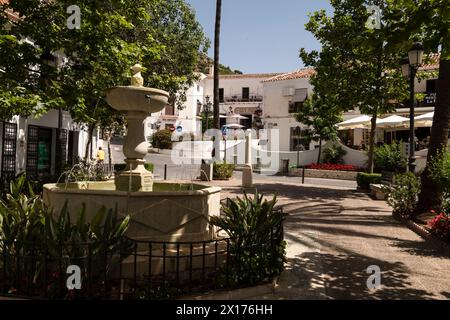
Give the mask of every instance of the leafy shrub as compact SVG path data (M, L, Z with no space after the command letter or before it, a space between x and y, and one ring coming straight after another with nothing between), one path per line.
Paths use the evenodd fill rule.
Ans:
M67 182L88 181L106 181L108 178L105 171L104 165L93 160L84 160L78 159L75 165L71 167L66 167L63 172L62 177L66 177L65 178Z
M450 240L450 219L449 215L443 212L435 217L435 218L428 223L429 227L431 228L431 232L437 236L440 237Z
M375 148L374 155L374 164L376 172L386 171L397 172L397 173L405 171L407 166L407 160L404 156L402 152L400 144L395 143L389 144L385 144L379 147Z
M370 184L380 184L382 179L382 175L380 174L371 174L361 172L357 174L357 179L356 177L358 187L364 190L370 190Z
M306 166L307 169L320 170L342 171L356 172L361 170L361 169L355 166L351 165L335 164L326 163L322 163L320 164L313 164Z
M115 164L114 167L114 171L116 172L120 172L125 170L127 165L125 164ZM144 165L145 169L151 172L155 171L154 170L154 164L152 163L145 163Z
M151 137L151 143L154 148L165 149L171 149L172 147L172 133L170 130L166 129L164 130L160 130L154 133Z
M216 180L229 180L232 176L235 169L235 165L223 163L223 164L214 163L213 168L213 179Z
M445 212L450 213L450 151L443 151L437 155L431 162L429 166L429 170L430 176L434 182L438 184L442 188L443 192L443 207Z
M409 173L399 174L395 175L394 180L392 185L385 186L383 191L385 192L386 196L387 202L393 209L394 214L401 216L401 217L408 218L415 208L418 201L418 195L420 191L420 180L413 173L407 172Z
M228 285L233 287L246 284L253 284L268 280L272 277L281 273L284 268L286 244L283 239L282 226L283 216L282 212L274 211L274 207L277 201L275 196L271 201L263 200L263 196L256 193L252 199L245 194L243 198L238 198L234 200L229 199L228 205L223 207L223 215L219 216L211 217L211 223L227 233L231 240L230 249L230 259L227 270L224 270L224 273L228 272ZM221 281L223 282L226 275L222 274Z
M325 163L334 164L339 164L343 163L343 158L347 153L343 148L337 145L332 145L332 146L326 149L323 153L323 159Z
M129 216L122 219L117 218L117 211L102 209L95 215L91 221L86 221L86 211L84 206L73 223L66 203L57 217L46 207L41 197L35 194L23 175L16 181L11 182L10 191L5 201L0 201L0 254L7 263L3 266L5 274L10 276L15 274L20 270L27 270L28 275L16 280L25 283L29 277L33 284L42 283L46 278L49 282L46 293L52 298L62 298L61 293L67 292L67 288L58 287L65 274L59 274L60 266L79 265L85 272L88 267L86 257L90 254L90 271L91 277L99 277L110 271L110 265L120 263L119 251L125 259L131 251L130 242L123 237L128 228L130 220ZM47 274L52 274L53 279L47 279ZM7 262L6 258L18 263ZM28 263L34 261L32 266ZM108 256L103 255L108 251Z

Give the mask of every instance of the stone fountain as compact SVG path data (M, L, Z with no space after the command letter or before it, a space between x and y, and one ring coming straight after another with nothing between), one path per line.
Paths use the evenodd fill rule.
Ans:
M124 86L112 88L106 91L106 101L114 109L124 112L128 123L128 127L127 134L124 140L123 148L123 152L126 157L125 161L127 165L126 169L117 176L115 180L116 190L123 191L153 191L153 174L144 168L145 163L144 158L148 151L149 146L144 135L144 124L145 120L149 114L161 111L167 105L169 96L167 92L156 89L144 87L144 80L141 74L142 68L138 63L132 69L134 74L131 81L131 86Z
M213 239L216 235L215 230L209 223L209 216L220 215L220 188L207 186L185 181L176 181L166 182L154 181L152 173L146 170L144 158L148 151L148 144L145 139L144 132L144 121L149 114L161 111L167 104L169 95L166 91L144 87L144 80L141 74L142 68L139 64L132 67L133 73L130 86L115 87L106 90L106 101L115 109L124 112L128 122L128 128L123 147L123 152L126 158L126 169L116 175L115 181L100 182L82 181L70 183L45 184L43 196L45 203L51 208L55 214L59 214L65 203L68 202L68 209L74 221L81 208L86 207L86 218L90 219L100 210L104 207L113 210L117 209L119 216L131 215L131 221L127 236L140 240L165 241L203 241Z

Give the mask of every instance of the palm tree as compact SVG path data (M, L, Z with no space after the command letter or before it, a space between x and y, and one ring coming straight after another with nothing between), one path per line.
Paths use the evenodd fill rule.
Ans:
M219 71L220 49L220 38L221 18L222 0L216 0L216 11L215 30L214 53L214 107L213 105L214 113L214 126L216 129L220 129L220 110L219 105L220 107L219 94L219 75L220 69Z
M430 143L427 162L429 164L436 155L441 151L446 148L448 142L450 129L450 89L450 60L441 55L439 71L439 77L437 87L437 100L435 108L435 113L433 121L432 133L430 139ZM419 196L419 202L415 213L415 217L431 209L440 210L442 205L442 192L429 176L427 166L422 177L422 190Z

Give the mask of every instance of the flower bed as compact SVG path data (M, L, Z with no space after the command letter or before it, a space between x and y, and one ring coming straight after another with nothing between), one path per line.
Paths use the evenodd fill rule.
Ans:
M352 165L334 164L328 164L324 163L326 164L313 164L306 166L306 169L321 170L339 171L352 172L360 172L363 170L360 168Z
M448 241L450 241L450 218L446 213L442 212L433 219L434 220L429 221L428 226L430 228L430 232L435 235ZM434 213L435 214L436 213L432 211L432 213Z

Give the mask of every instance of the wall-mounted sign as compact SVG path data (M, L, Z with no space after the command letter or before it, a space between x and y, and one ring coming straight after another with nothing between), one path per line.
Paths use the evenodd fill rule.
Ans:
M257 107L238 107L234 109L234 113L237 114L253 114L257 109Z

